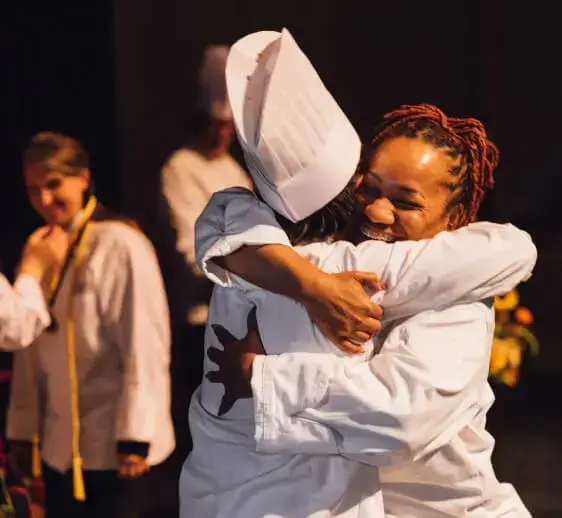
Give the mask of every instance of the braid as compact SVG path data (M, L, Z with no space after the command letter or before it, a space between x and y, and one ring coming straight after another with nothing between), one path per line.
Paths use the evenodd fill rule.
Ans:
M454 159L460 158L460 165L451 168L451 174L462 177L458 185L450 186L451 190L460 190L448 204L448 209L457 205L461 208L461 226L474 220L487 189L491 189L494 183L493 174L499 160L499 153L497 147L487 139L485 128L479 120L472 118L449 118L437 107L427 104L403 105L398 109L386 114L383 123L376 129L372 142L373 152L386 138L402 136L413 138L419 137L441 148L448 148L448 154Z

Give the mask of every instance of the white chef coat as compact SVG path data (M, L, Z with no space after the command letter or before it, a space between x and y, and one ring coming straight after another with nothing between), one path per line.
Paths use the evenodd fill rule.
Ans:
M0 350L15 351L28 347L50 323L50 318L42 290L38 281L31 276L23 274L17 277L13 287L4 276L0 274Z
M271 517L375 517L384 515L377 467L359 463L352 453L345 457L334 449L325 455L325 439L331 427L310 421L322 435L315 441L306 441L310 449L276 446L274 438L269 438L269 416L280 418L274 407L267 413L263 408L274 398L265 399L271 377L259 374L262 365L259 360L253 383L256 394L255 409L249 400L239 400L227 415L216 417L223 391L222 386L205 381L192 400L189 417L195 447L184 466L180 480L181 516L246 518ZM456 301L472 302L506 292L528 275L534 264L536 251L528 235L512 226L480 223L452 233L442 233L433 240L396 243L367 242L357 247L341 242L330 245L320 243L298 248L300 252L330 273L353 269L378 272L389 291L376 295L385 308L385 318L394 319L435 307L446 306ZM236 336L245 335L245 318L250 308L255 304L262 339L268 354L307 352L316 362L340 360L348 367L369 368L364 360L372 354L375 344L368 341L364 357L345 358L313 325L303 307L288 299L259 289L220 269L210 259L219 255L227 255L244 244L288 243L287 237L277 225L270 209L251 194L239 189L215 194L197 224L197 250L202 269L217 283L237 288L216 288L212 299L205 345L222 348L210 326L218 322ZM291 405L303 411L308 405L299 398L300 387L306 395L312 388L326 397L326 375L317 367L297 380L291 391L275 393L285 406L280 408L292 417ZM353 453L400 452L404 446L401 421L373 410L368 409L381 418L379 437L368 437L370 450ZM394 376L395 385L386 386L385 402L402 394L415 368L406 361ZM332 416L345 431L347 419L344 408ZM419 389L405 390L418 402L424 394L423 378ZM215 370L216 366L206 358L204 371ZM329 393L337 401L345 392ZM304 417L295 427L306 429ZM406 408L404 403L395 409L398 414ZM372 397L375 406L380 397ZM369 413L363 419L374 419ZM371 401L369 392L363 396Z
M251 179L236 161L228 154L215 158L207 158L196 150L188 148L180 148L169 157L161 172L161 187L163 196L166 202L169 220L176 233L176 251L184 257L188 276L168 272L189 283L189 286L171 285L170 302L173 313L173 322L182 323L188 322L193 325L201 325L206 322L208 300L210 293L207 283L196 264L195 257L195 244L194 233L196 220L205 207L214 192L235 186L252 187ZM187 315L175 315L176 308L182 311L187 308Z
M321 455L336 454L381 468L379 472L386 516L394 518L424 518L470 516L489 518L505 517L520 518L531 516L511 485L498 482L491 461L494 440L485 428L486 414L495 398L487 382L489 352L494 330L493 306L482 303L470 303L441 310L422 312L393 327L385 340L380 353L368 362L351 364L347 359L299 353L257 357L253 370L252 384L255 401L257 450L266 453L294 452ZM269 337L283 338L278 324L277 335L270 330ZM369 469L364 466L358 469L368 477Z
M124 223L114 221L90 222L91 229L85 245L83 262L78 266L76 292L70 296L74 268L73 263L63 281L52 314L59 324L56 332L44 332L29 349L15 353L11 399L8 413L7 434L9 439L30 440L34 432L35 409L30 364L32 358L39 389L41 445L43 459L52 467L62 472L70 467L72 455L71 444L72 431L66 321L69 301L74 305L76 364L79 392L80 432L80 450L85 470L115 469L117 465L117 441L149 442L148 464L157 464L163 461L174 449L174 438L170 412L170 381L169 374L170 346L168 309L161 276L152 246L144 235Z

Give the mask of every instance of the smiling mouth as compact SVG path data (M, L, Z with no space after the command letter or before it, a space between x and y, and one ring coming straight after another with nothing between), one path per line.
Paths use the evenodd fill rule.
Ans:
M380 232L378 232L370 228L366 225L360 225L359 229L362 234L366 237L371 240L381 241L389 243L395 242L396 238Z

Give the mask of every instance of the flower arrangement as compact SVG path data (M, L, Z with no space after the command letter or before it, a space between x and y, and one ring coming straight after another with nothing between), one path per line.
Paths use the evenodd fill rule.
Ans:
M516 386L519 380L519 372L524 353L528 351L530 355L534 356L538 354L539 346L538 341L531 329L534 318L532 312L527 308L519 305L519 292L515 289L501 297L496 297L494 303L496 318L495 331L491 354L489 374L492 379L511 387Z

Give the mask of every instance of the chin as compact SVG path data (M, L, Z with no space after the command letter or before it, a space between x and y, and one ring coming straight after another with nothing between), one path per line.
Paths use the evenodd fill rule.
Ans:
M70 219L64 215L47 215L42 217L45 220L46 224L52 226L57 225L63 227L67 226L70 223L71 219Z

